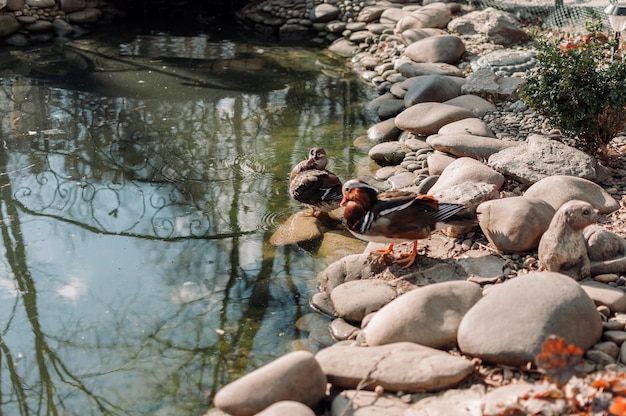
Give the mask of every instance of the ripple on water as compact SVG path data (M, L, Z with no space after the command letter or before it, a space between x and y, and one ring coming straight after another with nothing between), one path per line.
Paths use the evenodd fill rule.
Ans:
M258 230L264 231L277 229L287 219L292 212L286 204L284 209L278 211L272 212L264 212L259 219Z
M233 170L234 172L242 175L246 178L254 178L262 176L268 171L267 167L264 162L259 157L252 154L243 154L230 157L224 161L224 165L228 168Z

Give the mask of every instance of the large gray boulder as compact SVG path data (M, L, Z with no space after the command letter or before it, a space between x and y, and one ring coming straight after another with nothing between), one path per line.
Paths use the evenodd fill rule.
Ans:
M534 272L526 275L522 275L490 288L480 300L465 315L460 324L458 332L458 344L463 353L480 358L490 363L515 366L523 366L530 362L534 362L535 358L541 351L542 345L549 336L554 335L561 337L569 344L573 344L585 351L594 345L602 336L602 321L594 303L576 281L560 273L546 272Z

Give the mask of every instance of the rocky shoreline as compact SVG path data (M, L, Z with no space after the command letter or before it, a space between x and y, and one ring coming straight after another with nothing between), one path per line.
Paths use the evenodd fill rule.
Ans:
M478 215L479 228L451 229L420 242L423 255L407 270L384 258L368 254L377 244L343 256L317 275L321 291L310 300L314 309L331 318L330 331L336 343L327 346L316 343L286 355L228 385L216 394L210 415L315 415L413 415L438 414L473 415L525 414L623 414L624 390L614 387L626 383L623 373L626 360L626 244L623 235L625 185L621 151L625 137L614 138L612 163L601 162L569 146L556 129L517 98L517 93L535 59L527 28L512 13L491 9L477 11L459 3L425 2L419 5L378 2L363 3L350 9L347 2L317 4L310 13L310 22L274 20L273 28L291 25L317 30L319 41L333 41L328 50L346 58L364 81L374 84L381 95L368 105L381 119L356 144L367 149L374 164L362 167L358 176L381 190L399 189L432 195L445 202L461 203ZM593 278L579 281L565 275L540 269L536 246L562 204L573 199L587 201L604 216L598 225L585 229ZM320 250L344 253L352 238L298 212L275 234L273 244L290 244L316 236L323 239ZM289 11L289 5L268 0L247 11L249 20L267 26L261 12Z
M119 12L104 0L0 0L0 38L4 43L15 46L23 46L40 42L47 42L57 38L67 38L84 33L94 24L103 24L118 16Z

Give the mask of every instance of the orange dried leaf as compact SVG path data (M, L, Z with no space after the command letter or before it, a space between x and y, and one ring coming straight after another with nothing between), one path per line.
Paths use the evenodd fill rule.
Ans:
M612 379L610 385L611 383L611 390L615 393L621 394L622 395L626 395L626 384L624 384L624 380L616 379Z
M559 390L553 389L548 389L541 391L537 392L530 397L527 398L542 399L559 399L563 397L563 393Z
M621 396L617 396L614 400L609 408L609 412L613 415L618 416L626 416L626 400L624 400Z
M582 350L574 345L568 345L563 338L555 336L551 336L542 344L542 352L536 356L536 363L539 369L543 371L549 379L561 387L573 376L579 373L578 367L582 360Z
M604 379L596 379L598 380L594 380L591 384L592 387L598 389L608 389L611 387L611 383L608 381Z

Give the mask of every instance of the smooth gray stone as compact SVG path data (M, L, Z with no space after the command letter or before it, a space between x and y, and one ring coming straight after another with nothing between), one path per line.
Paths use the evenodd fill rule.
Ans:
M541 351L543 344L549 336L556 335L585 351L594 345L602 336L602 321L594 303L577 282L564 274L549 272L531 272L492 286L478 302L464 316L458 329L458 345L462 352L491 363L515 366L525 366L529 362L534 362L535 358Z

